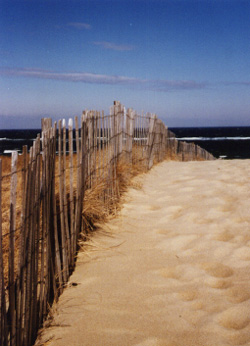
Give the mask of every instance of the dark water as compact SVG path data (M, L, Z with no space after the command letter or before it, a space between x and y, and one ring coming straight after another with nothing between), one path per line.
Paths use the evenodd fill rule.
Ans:
M204 127L200 128L170 128L176 135L177 139L189 142L194 142L211 153L216 157L222 157L226 159L250 159L250 127ZM21 153L23 145L32 146L33 142L40 130L40 129L30 130L0 130L0 154L7 154L13 150L17 150Z
M22 152L22 146L27 145L29 149L32 146L33 142L37 136L38 133L42 133L40 129L34 129L30 130L0 130L0 154L7 154L12 151L15 150Z
M211 153L217 158L222 157L226 159L250 159L250 127L203 127L201 128L171 128L170 130L174 132L179 140L190 142L197 144Z

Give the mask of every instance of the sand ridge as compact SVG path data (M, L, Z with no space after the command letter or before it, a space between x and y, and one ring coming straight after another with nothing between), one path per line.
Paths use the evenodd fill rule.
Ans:
M96 346L224 346L250 345L250 160L218 161L201 162L164 162L154 168L142 178L142 190L130 189L126 196L124 205L118 217L112 220L93 236L87 252L80 254L75 272L70 279L69 287L65 290L56 307L54 325L43 333L42 340L52 338L46 345L57 346L71 345Z

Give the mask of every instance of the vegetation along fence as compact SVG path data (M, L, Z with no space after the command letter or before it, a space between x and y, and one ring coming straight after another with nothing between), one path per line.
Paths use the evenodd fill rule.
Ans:
M79 237L86 233L86 225L88 221L85 215L86 206L91 191L95 190L95 198L101 202L106 214L110 212L120 195L120 178L119 167L123 165L123 174L129 175L135 167L140 167L141 171L147 171L156 163L168 158L177 157L181 160L214 159L212 155L196 145L177 141L174 136L156 116L151 114L141 115L131 109L127 109L118 102L114 102L109 115L95 111L84 111L79 125L78 117L69 120L67 128L64 120L53 124L50 118L42 119L42 136L38 135L29 152L25 146L20 156L13 152L12 157L0 159L0 342L1 346L28 346L34 343L38 329L42 326L52 303L60 294L74 268L79 244ZM5 166L7 158L11 164L11 169Z

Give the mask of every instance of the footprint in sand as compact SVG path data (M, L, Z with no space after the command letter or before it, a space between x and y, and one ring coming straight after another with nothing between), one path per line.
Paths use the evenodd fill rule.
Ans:
M165 237L165 240L162 240L160 244L157 245L157 247L164 250L169 249L167 250L178 252L182 250L188 250L193 249L194 244L197 239L199 239L200 236L196 234L189 234L185 235L179 234L174 234L172 230L169 236L170 237Z
M227 339L230 343L230 345L239 345L246 346L250 345L249 340L250 342L250 335L249 330L247 327L244 331L244 329L236 330L234 328L233 333L230 333L227 337Z
M205 282L209 287L217 289L225 289L229 288L232 284L231 281L226 280L217 278L215 277L210 277L206 279Z
M227 266L220 263L214 262L210 262L206 263L203 263L201 266L209 275L214 277L221 278L226 278L232 276L234 272L233 271L230 267Z
M149 208L150 211L156 211L161 209L162 207L158 205L151 205Z
M179 346L174 341L170 341L159 339L155 337L151 337L153 338L148 338L132 346Z
M250 259L250 247L246 246L243 246L234 251L234 256L235 256L244 261L249 261Z
M171 229L163 228L159 228L161 229L157 229L156 232L158 234L162 234L166 236L166 235L170 235L170 237L174 237L172 235L172 231Z
M158 274L165 278L173 279L178 280L181 282L187 282L189 283L193 280L197 281L196 280L201 276L201 272L200 269L194 266L188 265L182 264L184 265L180 265L168 267L163 268L157 271Z
M184 291L183 291L179 293L179 296L182 301L192 301L196 299L197 299L198 295L197 291L193 289L194 290L189 289Z
M195 188L191 186L186 186L188 187L184 187L180 189L179 188L179 192L185 194L183 193L191 192L195 190Z
M223 312L217 317L218 319L218 323L225 328L229 329L240 330L246 327L250 322L250 312L249 308L241 306L237 306L230 308Z
M228 300L233 303L241 303L250 299L250 290L249 286L234 286L226 291L226 295Z
M159 270L159 274L163 277L168 278L179 280L180 279L182 275L182 271L176 265L175 267L171 267L163 268Z
M169 207L168 207L164 209L165 215L166 215L170 218L174 220L178 218L180 216L183 209L181 206L171 206Z
M234 238L234 236L230 231L226 230L225 231L216 235L213 239L224 242L229 242L233 240Z

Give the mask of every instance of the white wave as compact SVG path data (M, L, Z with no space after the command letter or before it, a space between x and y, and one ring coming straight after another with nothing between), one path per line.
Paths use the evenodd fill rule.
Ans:
M10 154L17 151L18 152L20 152L20 150L18 149L14 150L4 150L3 154L4 153L5 154Z
M175 138L178 140L183 141L217 141L234 140L250 140L250 137L183 137L179 138Z
M0 141L10 141L14 142L23 141L27 141L31 139L26 138L28 139L18 138L9 138L3 137L5 138L0 138Z
M188 140L195 140L193 141L198 140L206 140L202 138L205 138L203 137L184 137L180 138L177 138L175 139L183 141Z

